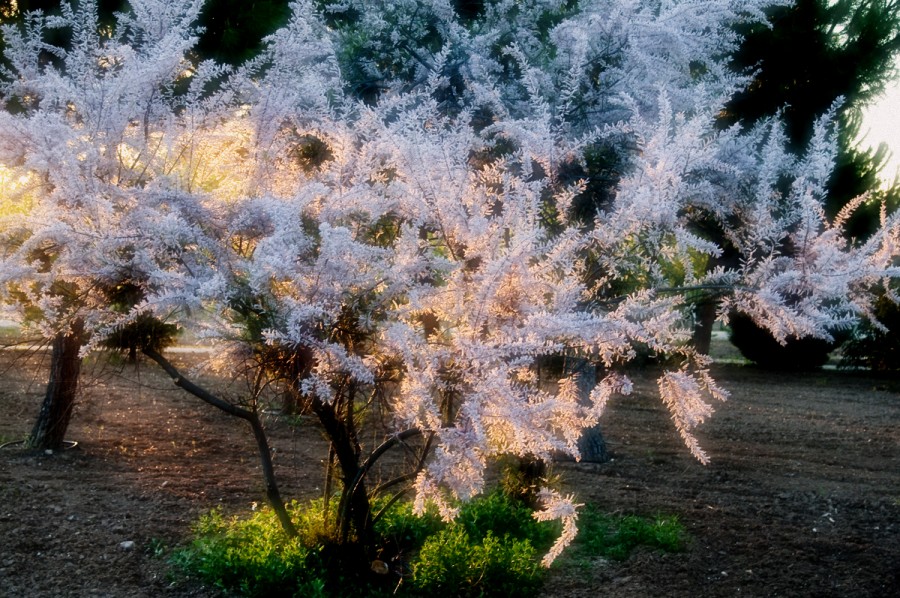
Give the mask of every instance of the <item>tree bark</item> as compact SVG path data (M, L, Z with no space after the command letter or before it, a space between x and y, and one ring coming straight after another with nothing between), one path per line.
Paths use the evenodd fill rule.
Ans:
M44 450L60 450L63 446L64 439L71 417L77 393L81 364L80 351L85 341L83 320L76 320L69 331L57 334L52 343L51 365L46 393L37 419L27 442L27 447Z
M585 429L578 441L578 447L582 462L599 463L606 463L610 458L602 432L599 424L589 428ZM576 375L579 399L583 402L589 401L591 391L595 386L597 381L596 368L592 363L585 359L575 359L565 365L566 373L572 373ZM563 460L571 460L571 457L559 457Z
M312 411L317 415L334 452L343 484L338 511L338 530L341 543L347 544L351 527L355 528L358 543L364 547L368 547L374 535L371 508L364 479L366 473L362 468L360 451L357 440L346 419L340 417L333 404L326 403L315 397L311 404Z
M704 355L708 355L710 350L713 327L716 319L716 302L711 298L706 298L696 306L696 319L693 333L692 342L696 351Z
M585 430L577 442L582 462L599 463L605 463L610 459L605 441L599 424ZM578 377L579 398L585 402L589 401L590 394L597 383L596 366L586 360L580 360L575 367Z

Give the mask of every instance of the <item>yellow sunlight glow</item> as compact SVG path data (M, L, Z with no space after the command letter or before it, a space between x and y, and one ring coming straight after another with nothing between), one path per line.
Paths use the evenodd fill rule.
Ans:
M890 154L888 161L880 174L884 187L888 186L896 177L900 177L900 77L889 85L882 96L871 106L864 111L863 122L860 132L860 142L863 146L877 148L881 143L885 143L888 147ZM898 73L900 75L900 62L897 63Z

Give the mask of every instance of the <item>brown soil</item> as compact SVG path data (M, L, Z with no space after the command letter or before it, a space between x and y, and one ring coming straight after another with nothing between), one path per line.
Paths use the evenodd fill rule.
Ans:
M664 554L641 549L624 562L595 561L553 571L546 589L547 596L872 596L900 596L900 398L896 382L837 372L778 376L735 365L717 368L716 376L734 395L701 430L701 442L714 461L705 467L690 457L651 391L653 372L634 373L638 392L615 401L606 413L605 432L615 460L605 465L556 464L567 490L611 513L677 515L691 536L685 552ZM79 446L57 454L35 454L11 445L0 452L0 597L85 597L220 596L218 591L172 573L165 560L166 550L188 539L191 521L218 504L228 513L242 513L265 499L249 428L176 389L149 365L96 373L85 388L68 434ZM320 494L325 443L311 424L294 427L273 418L269 423L284 496L302 499ZM43 357L0 350L0 444L25 437L39 408Z

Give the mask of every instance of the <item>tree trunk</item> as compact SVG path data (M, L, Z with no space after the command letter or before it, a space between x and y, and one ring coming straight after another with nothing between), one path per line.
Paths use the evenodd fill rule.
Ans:
M297 529L292 522L279 492L271 455L271 451L265 431L256 411L245 409L222 399L182 376L180 372L174 366L152 347L143 347L142 352L160 366L170 377L176 385L196 397L228 414L245 420L251 425L257 445L260 460L266 485L267 497L280 522L285 533L292 539L298 535Z
M716 302L711 298L706 298L696 306L696 319L693 334L692 342L696 351L704 355L708 355L710 350L713 327L716 319Z
M84 328L82 320L76 320L68 332L61 332L53 339L50 372L45 397L39 414L27 443L30 448L46 450L60 450L69 424L77 392L81 363L80 351L84 343Z
M598 425L585 429L578 441L578 447L582 462L599 463L607 462L610 458L599 423ZM565 369L567 373L575 373L577 382L579 399L584 402L589 401L590 393L597 383L596 367L586 359L577 359L566 363Z
M351 527L355 529L358 543L367 548L373 535L371 507L368 497L364 479L366 471L362 468L359 445L352 429L347 420L341 418L334 404L326 403L318 398L314 398L311 403L311 409L317 415L334 452L343 486L338 511L338 531L341 544L346 544L349 538Z
M298 533L287 511L279 490L272 460L271 451L265 430L256 412L252 412L252 417L246 419L252 427L257 445L266 486L266 493L268 501L275 512L284 530L289 537L296 537Z
M581 457L581 462L598 463L604 463L610 460L610 458L604 438L602 434L601 428L598 424L584 431L578 442L578 447Z
M584 430L578 442L578 446L582 462L603 463L610 459L604 438L599 424ZM589 401L590 394L597 382L596 367L587 360L580 360L575 369L578 376L579 397L583 401Z

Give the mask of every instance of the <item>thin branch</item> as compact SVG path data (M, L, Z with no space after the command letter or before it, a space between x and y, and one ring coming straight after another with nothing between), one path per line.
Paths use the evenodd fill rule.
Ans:
M233 416L250 421L254 417L252 412L237 406L216 396L182 376L180 372L164 357L152 348L146 347L141 350L145 355L158 364L172 379L175 385L179 387L205 402Z
M397 493L392 497L388 501L374 516L372 520L373 525L401 498L408 493L413 488L407 487Z
M296 537L298 533L286 510L284 503L279 491L275 475L270 448L265 430L256 412L239 407L214 395L205 389L184 378L174 366L158 352L151 348L145 347L141 349L145 355L157 363L173 380L176 385L205 402L229 414L247 421L251 426L257 446L266 486L266 493L270 504L278 517L283 529L289 537Z

